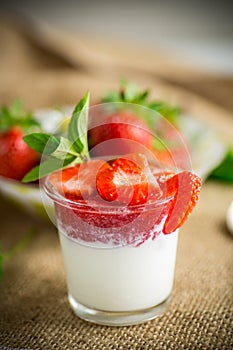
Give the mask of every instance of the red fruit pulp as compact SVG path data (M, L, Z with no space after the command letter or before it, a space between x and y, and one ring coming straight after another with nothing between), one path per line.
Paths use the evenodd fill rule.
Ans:
M117 201L131 205L141 204L146 203L149 198L149 191L153 185L154 192L158 197L160 193L159 188L156 182L150 183L146 173L139 164L135 163L133 160L124 158L119 158L110 162L106 162L100 169L97 175L96 182L98 192L103 199L111 202L117 200Z

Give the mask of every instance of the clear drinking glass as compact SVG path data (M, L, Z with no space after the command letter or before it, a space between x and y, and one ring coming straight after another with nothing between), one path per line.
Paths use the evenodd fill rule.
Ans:
M154 202L149 201L142 205L129 205L121 206L117 203L104 201L100 197L97 202L90 198L72 201L61 194L52 186L48 176L42 184L45 191L55 204L56 218L56 225L58 229L62 249L67 280L68 296L71 307L78 316L90 322L108 325L127 325L140 323L154 318L165 311L172 291L178 235L178 231L165 235L163 229L173 197L167 198L163 197ZM188 149L180 133L168 120L155 111L140 105L119 102L121 103L108 103L90 106L89 113L88 133L92 132L92 138L102 135L103 127L108 129L108 117L113 113L124 111L126 128L138 126L138 130L144 130L144 138L152 139L156 146L153 152L141 138L136 140L126 137L106 138L94 145L90 143L89 152L91 159L112 159L132 153L145 155L155 176L154 170L159 173L170 171L175 174L179 169L190 170L190 158ZM138 115L143 120L149 122L150 130L128 120L128 116Z
M162 230L172 198L164 199L148 204L125 207L95 203L90 200L86 203L82 200L73 202L57 192L47 178L44 184L45 193L53 200L55 205L57 225L63 254L67 281L69 302L76 315L88 321L101 324L118 326L135 324L147 321L156 317L165 311L172 291L178 235L178 230L172 234L164 235Z

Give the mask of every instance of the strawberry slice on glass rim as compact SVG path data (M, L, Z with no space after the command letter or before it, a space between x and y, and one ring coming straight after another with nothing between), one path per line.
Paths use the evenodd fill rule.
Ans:
M163 190L165 196L168 197L173 196L168 212L168 215L164 224L163 231L164 234L168 234L174 232L183 225L188 218L191 213L196 205L199 198L200 191L201 185L201 180L198 176L191 172L187 171L184 171L176 174L166 173L162 175L158 178L158 182Z

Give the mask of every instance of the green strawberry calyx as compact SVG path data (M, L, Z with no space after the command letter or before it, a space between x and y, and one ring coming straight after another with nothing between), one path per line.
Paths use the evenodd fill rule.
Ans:
M0 132L5 132L12 128L13 127L17 126L21 128L22 130L27 132L36 129L41 129L39 121L37 121L34 117L31 112L27 112L24 110L22 102L19 100L15 100L12 104L8 106L4 105L0 107Z
M148 89L141 91L140 92L136 84L127 82L126 80L121 80L121 86L119 91L109 91L106 95L102 97L101 102L106 103L117 102L121 102L130 103L143 106L155 111L160 114L170 122L177 127L179 117L181 112L180 108L176 106L173 106L161 100L150 100L150 90ZM147 120L149 126L154 125L154 120Z

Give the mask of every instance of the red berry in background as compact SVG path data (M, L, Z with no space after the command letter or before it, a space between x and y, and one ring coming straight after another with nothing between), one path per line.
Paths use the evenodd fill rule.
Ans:
M40 157L38 153L30 148L24 141L23 138L24 135L20 127L12 127L4 132L0 133L0 175L13 179L17 180L21 180L28 171L33 167L39 163Z
M137 152L141 150L136 148L141 146L141 145L147 149L151 149L152 145L153 137L146 123L130 112L123 111L119 111L109 116L104 120L102 125L96 126L90 129L88 136L92 156L108 155L125 154L133 152ZM113 142L104 143L104 141L112 141Z

